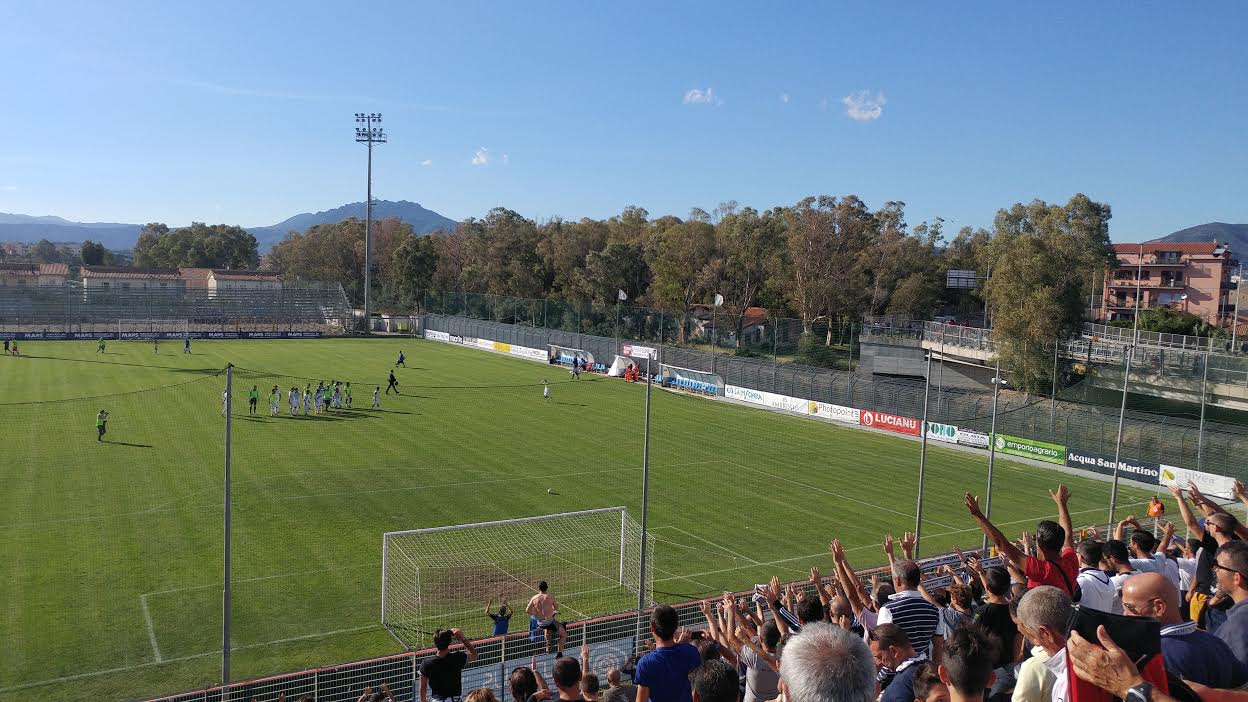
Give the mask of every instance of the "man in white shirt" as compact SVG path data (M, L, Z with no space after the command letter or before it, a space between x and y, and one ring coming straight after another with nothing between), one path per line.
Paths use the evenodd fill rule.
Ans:
M1014 702L1067 702L1068 694L1065 647L1066 640L1065 631L1072 608L1071 599L1059 589L1051 586L1041 586L1029 590L1020 601L1016 612L1020 633L1043 649L1050 657L1039 664L1053 677L1046 676L1043 671L1035 669L1035 664L1023 664L1013 698ZM1044 687L1051 685L1048 699L1044 698Z
M1079 543L1077 550L1080 560L1080 568L1076 582L1081 594L1079 602L1081 606L1106 612L1113 612L1118 596L1109 576L1100 569L1102 558L1102 544L1092 539L1087 539ZM1117 608L1121 610L1120 603Z

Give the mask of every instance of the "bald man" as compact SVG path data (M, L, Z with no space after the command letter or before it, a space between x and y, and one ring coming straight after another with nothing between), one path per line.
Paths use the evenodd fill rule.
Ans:
M1123 615L1151 618L1161 622L1161 647L1166 669L1184 679L1214 688L1237 688L1248 681L1248 668L1236 658L1228 645L1216 636L1197 629L1195 622L1183 622L1180 614L1178 590L1164 574L1155 572L1134 574L1123 582L1122 593Z

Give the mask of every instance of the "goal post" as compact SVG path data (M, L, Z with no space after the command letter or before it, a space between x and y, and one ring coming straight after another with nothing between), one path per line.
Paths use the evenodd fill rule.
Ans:
M634 609L640 594L647 604L653 601L652 570L641 574L641 529L623 506L572 512L384 533L382 546L381 623L404 645L413 649L428 644L428 636L440 628L459 627L471 636L487 636L491 630L483 608L493 598L496 612L503 598L518 618L513 621L513 631L528 625L523 609L541 581L549 582L550 592L560 604L559 620L570 621ZM653 553L653 536L647 535L647 554Z

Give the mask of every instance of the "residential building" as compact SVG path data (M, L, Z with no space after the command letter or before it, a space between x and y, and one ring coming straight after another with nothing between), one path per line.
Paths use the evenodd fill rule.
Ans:
M212 269L207 280L207 285L210 296L222 291L280 290L282 286L280 275L275 271L232 270Z
M157 292L163 291L168 292L179 291L187 287L177 268L146 268L107 266L82 266L83 287L89 290L98 289L133 291L143 290Z
M1238 265L1228 246L1214 242L1149 242L1142 244L1114 244L1113 249L1117 259L1117 267L1106 271L1101 308L1101 319L1107 321L1133 319L1139 291L1138 310L1166 307L1191 313L1212 324L1228 323L1233 312L1234 283L1230 280Z
M61 286L67 282L69 273L67 264L61 263L9 263L0 265L0 287L7 286Z

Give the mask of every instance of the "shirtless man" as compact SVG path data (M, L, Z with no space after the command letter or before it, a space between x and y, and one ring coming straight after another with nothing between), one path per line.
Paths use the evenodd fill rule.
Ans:
M547 651L549 651L551 632L558 633L558 645L556 651L556 656L561 657L566 644L567 634L565 628L557 621L558 603L556 599L548 593L548 585L546 581L541 581L538 585L539 593L531 598L526 608L526 613L537 618L538 628L544 631L547 645Z

